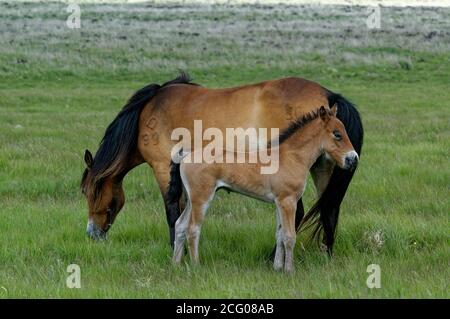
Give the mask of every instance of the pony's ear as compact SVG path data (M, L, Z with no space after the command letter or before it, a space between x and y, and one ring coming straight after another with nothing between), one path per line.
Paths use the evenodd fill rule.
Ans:
M327 111L324 106L321 106L319 110L319 114L322 120L327 121L329 119L329 115Z
M331 108L332 115L335 116L337 115L337 111L338 107L336 102Z
M91 153L90 151L86 149L85 152L84 159L88 169L91 169L92 167L93 162L93 158Z

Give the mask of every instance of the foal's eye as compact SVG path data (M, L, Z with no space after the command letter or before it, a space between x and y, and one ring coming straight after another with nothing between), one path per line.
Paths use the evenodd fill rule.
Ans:
M339 141L342 139L342 135L341 134L339 131L335 130L336 131L333 131L334 138Z

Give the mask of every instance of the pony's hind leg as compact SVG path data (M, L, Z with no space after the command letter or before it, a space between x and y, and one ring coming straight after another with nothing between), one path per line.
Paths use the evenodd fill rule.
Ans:
M180 215L183 210L178 203L169 203L168 198L168 189L170 178L170 167L168 163L170 163L170 157L165 160L156 161L151 165L161 193L162 197L164 201L167 223L169 227L169 235L170 245L174 248L175 232L175 226L176 222Z

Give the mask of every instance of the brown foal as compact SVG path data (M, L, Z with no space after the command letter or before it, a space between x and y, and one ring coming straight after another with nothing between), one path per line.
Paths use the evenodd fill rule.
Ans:
M169 185L169 194L177 194L172 200L178 201L183 189L187 200L187 204L175 227L175 242L173 258L173 263L179 263L182 259L184 242L187 238L191 262L198 263L198 246L201 227L204 217L217 189L222 187L258 199L276 204L277 219L276 242L276 252L274 262L274 269L289 272L293 271L293 251L296 239L295 215L298 201L304 192L308 172L317 159L323 154L343 169L352 170L356 167L358 160L358 155L354 149L343 124L336 116L337 106L333 106L331 110L322 106L318 109L299 118L280 134L278 142L269 147L271 152L279 152L278 161L278 171L272 174L260 174L262 163L225 163L209 162L193 163L185 156L179 164L172 163L171 181ZM235 151L223 150L222 158L237 157Z

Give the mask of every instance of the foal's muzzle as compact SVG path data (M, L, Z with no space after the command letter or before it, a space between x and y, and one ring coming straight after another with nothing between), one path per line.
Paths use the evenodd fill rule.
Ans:
M344 169L351 170L357 169L356 168L358 164L359 158L359 157L356 151L350 151L345 155L344 162Z
M86 233L91 239L96 240L106 240L107 238L107 233L104 231L99 227L92 221L89 221L87 225L86 232Z

